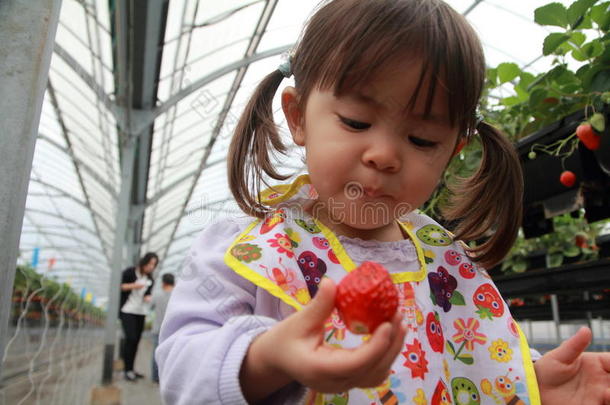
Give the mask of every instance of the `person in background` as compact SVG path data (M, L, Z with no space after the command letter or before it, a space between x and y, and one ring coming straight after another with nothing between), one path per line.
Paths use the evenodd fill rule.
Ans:
M162 275L162 283L161 290L153 295L151 303L153 308L155 317L154 318L152 330L153 345L152 368L152 376L151 378L153 382L158 383L159 381L158 368L154 355L154 353L158 345L159 335L160 328L165 314L167 305L173 289L174 289L175 281L174 275L170 273L166 273Z
M144 377L142 374L135 372L133 368L138 346L144 326L145 317L146 313L145 302L150 302L153 283L152 274L158 263L158 257L156 253L148 252L139 261L137 267L130 267L122 271L121 290L121 297L119 318L120 318L124 334L124 343L122 349L122 357L124 361L124 375L126 380L131 381Z

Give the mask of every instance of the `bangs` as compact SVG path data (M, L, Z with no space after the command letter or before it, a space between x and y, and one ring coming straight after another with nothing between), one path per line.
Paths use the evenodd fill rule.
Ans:
M303 87L307 95L313 86L322 89L333 89L337 96L355 90L363 90L372 79L384 69L407 58L422 58L422 68L416 90L405 104L408 110L412 110L420 97L424 97L424 117L429 116L435 95L440 91L446 92L450 125L458 127L461 132L468 132L473 128L476 108L484 84L485 66L481 45L473 30L462 16L440 0L335 0L321 9L327 16L326 21L311 21L301 43L316 44L315 46L297 48L296 58L309 65L295 71L296 87Z

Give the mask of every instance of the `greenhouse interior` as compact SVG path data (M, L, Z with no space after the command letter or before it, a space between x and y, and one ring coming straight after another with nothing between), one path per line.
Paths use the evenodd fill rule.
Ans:
M148 404L174 403L160 392L164 382L152 365L161 317L152 302L168 285L192 282L191 247L205 228L226 218L244 215L233 195L228 177L231 141L244 107L262 79L290 59L304 24L321 5L320 0L48 0L42 1L0 0L0 37L4 39L0 55L0 173L0 322L0 404ZM610 343L610 3L603 0L444 0L470 23L482 42L487 71L479 109L484 120L502 131L516 150L523 174L523 207L517 238L504 259L486 270L530 346L544 356L586 325L593 333L587 352L608 352ZM143 324L130 361L125 326L118 316L126 283L125 268L144 265L147 252L155 252L151 283L145 294ZM458 152L445 169L441 182L420 210L443 225L441 210L453 178L473 176L482 162L482 144L475 139ZM294 178L308 173L304 149L293 142L277 90L272 109L286 153L271 158L277 172ZM130 379L129 362L142 374ZM285 78L279 88L295 85L293 78ZM274 276L286 277L281 269L273 268ZM449 339L453 329L448 325L444 336ZM282 183L270 178L268 186Z

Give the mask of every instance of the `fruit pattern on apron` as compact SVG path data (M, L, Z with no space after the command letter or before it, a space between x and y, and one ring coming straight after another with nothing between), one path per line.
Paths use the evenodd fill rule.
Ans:
M487 273L470 260L461 243L452 239L451 234L430 218L412 211L398 222L415 245L419 265L400 271L390 270L390 274L399 292L400 302L399 306L407 332L403 347L392 366L390 377L379 387L368 389L354 389L341 394L323 394L308 390L304 403L318 405L364 404L467 405L489 404L540 405L538 389L527 341ZM254 220L226 251L225 262L233 270L298 311L311 300L322 277L330 277L336 283L357 266L347 254L336 236L328 228L305 212L303 205L318 197L306 174L290 185L277 186L262 193L261 198L276 209L263 220ZM368 339L371 335L355 335L348 331L335 310L325 325L325 339L329 345L346 348L357 347Z

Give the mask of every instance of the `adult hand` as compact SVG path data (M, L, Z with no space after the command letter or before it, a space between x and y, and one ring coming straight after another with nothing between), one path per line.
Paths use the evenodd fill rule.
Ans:
M582 327L574 336L564 342L557 348L547 353L534 364L541 397L542 405L549 405L560 404L567 405L610 405L610 353L603 353L583 352L591 341L592 336L591 329Z

